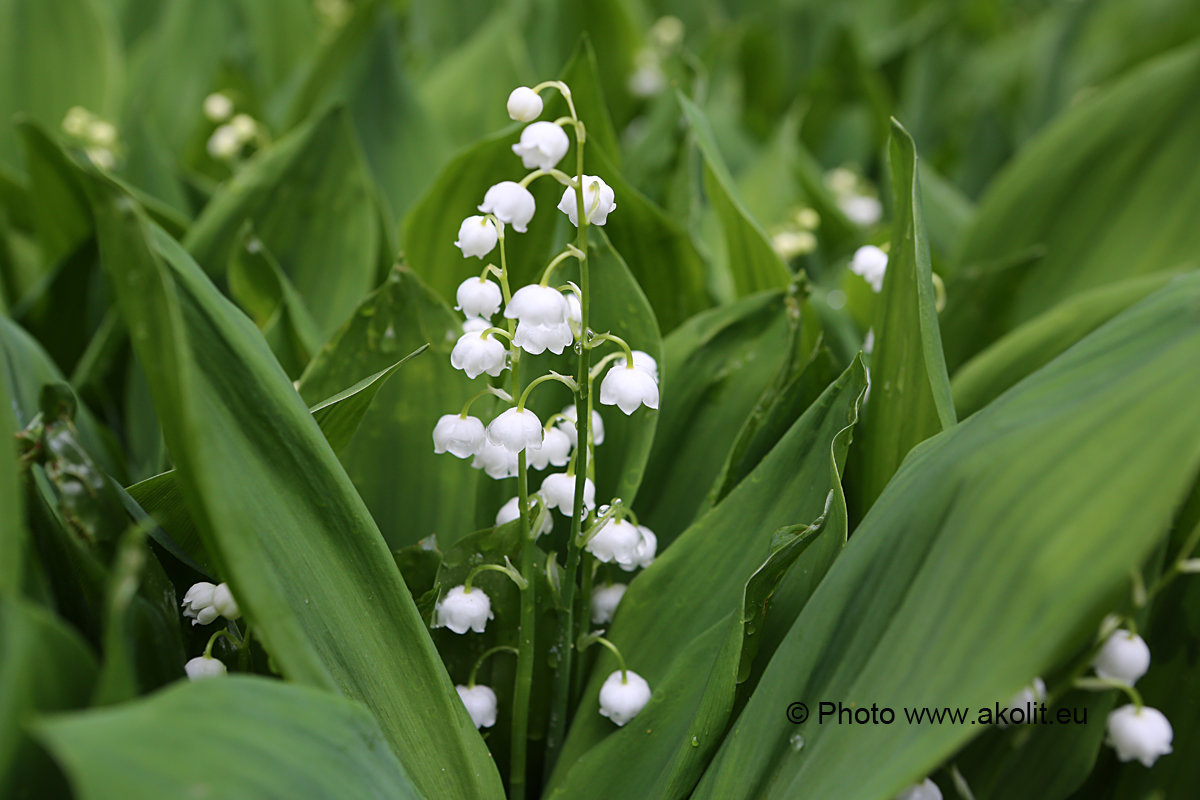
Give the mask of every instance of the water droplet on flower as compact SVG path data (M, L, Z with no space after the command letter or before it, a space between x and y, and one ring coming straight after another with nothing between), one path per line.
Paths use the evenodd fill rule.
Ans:
M794 751L801 751L805 745L805 739L799 732L790 736L789 743Z

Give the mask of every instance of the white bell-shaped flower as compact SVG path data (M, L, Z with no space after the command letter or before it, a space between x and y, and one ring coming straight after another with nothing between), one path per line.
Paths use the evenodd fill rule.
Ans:
M462 252L464 257L475 257L482 258L494 249L498 241L498 232L493 222L485 216L475 215L468 217L461 223L457 239L454 243Z
M528 447L541 444L543 433L542 423L535 413L527 409L519 409L514 407L504 411L491 422L487 429L487 438L492 444L503 446L514 453L518 453Z
M463 281L456 290L457 310L461 310L468 318L490 318L499 311L502 301L502 295L500 287L493 281L480 277L473 277Z
M485 439L472 462L472 467L484 470L487 475L495 479L502 479L516 477L518 473L518 454L501 445L493 444Z
M643 540L642 534L632 522L620 519L609 519L591 536L584 548L603 563L615 563L627 571L631 571L638 566L638 549Z
M208 624L218 617L219 613L213 605L213 597L216 587L213 583L206 582L199 582L192 585L185 594L181 604L183 616L191 618L193 626Z
M495 522L497 527L517 520L519 516L519 498L515 497L510 500L498 511ZM540 525L535 517L534 523L538 526L534 539L549 532L553 526L551 515L546 511L540 515ZM535 507L532 502L530 507Z
M554 288L534 284L520 287L514 294L504 310L504 317L535 325L561 325L567 322L568 304L562 293Z
M589 224L603 226L606 222L608 216L616 207L614 190L598 176L584 175L584 204ZM566 214L573 225L578 227L577 195L575 188L567 187L558 205L558 209Z
M552 122L541 121L530 124L523 130L518 144L512 146L513 152L521 158L525 168L549 170L554 168L566 154L569 147L569 138L560 126Z
M574 337L569 324L564 322L556 325L538 325L522 321L518 323L513 339L514 344L532 355L538 355L548 350L560 356L566 348L572 344Z
M486 214L490 213L502 222L511 225L517 232L524 233L536 210L536 203L532 194L528 189L513 181L504 181L494 185L486 191L483 203L477 208Z
M496 377L506 368L507 347L492 333L485 334L469 332L463 334L457 341L451 353L451 363L454 368L463 370L469 378L473 379L484 373Z
M591 605L591 620L593 624L600 625L609 623L615 615L615 611L627 589L627 585L617 583L595 589L592 594Z
M1111 711L1107 721L1107 743L1115 749L1119 760L1123 762L1136 759L1148 768L1160 757L1172 752L1173 729L1167 718L1159 710L1146 706L1139 708L1129 704Z
M487 621L494 618L489 598L479 587L474 587L468 592L464 584L451 589L436 605L436 627L445 627L457 634L465 634L469 629L479 634L484 632Z
M633 672L616 670L606 679L599 692L600 714L619 726L625 725L637 715L651 699L652 693L645 679Z
M478 684L472 687L461 685L456 685L456 690L477 729L492 727L496 723L497 709L497 698L495 692L489 687Z
M456 414L448 414L440 417L433 431L433 438L436 454L448 452L459 458L467 458L476 454L484 442L485 432L482 421L475 417Z
M653 409L658 409L659 399L659 390L656 380L646 371L629 366L617 367L613 366L605 375L600 387L600 400L601 404L618 406L625 414L631 415L641 404Z
M521 86L513 90L510 94L507 101L507 111L510 118L516 121L529 122L536 119L543 111L543 102L540 96L529 87Z
M553 473L544 479L539 492L545 498L548 508L557 509L565 516L570 517L573 513L575 494L576 476L565 473ZM594 507L595 499L595 488L591 479L585 479L583 505L586 510Z
M894 800L943 800L943 796L938 786L930 778L925 778L924 780L907 788L896 796Z
M1118 629L1110 635L1093 659L1093 667L1099 677L1122 682L1131 686L1147 672L1151 661L1151 653L1145 641L1139 636L1124 629Z
M872 245L865 245L856 250L849 265L852 272L862 277L871 287L876 292L881 292L888 262L888 255L879 248Z
M1009 717L1014 724L1027 724L1033 722L1037 719L1038 706L1045 702L1046 694L1046 687L1044 681L1039 677L1035 677L1031 683L1023 688L1010 699L1007 708ZM1006 728L1009 724L1001 723L1000 727Z
M559 427L554 426L545 431L541 444L537 446L532 445L528 448L526 456L528 466L533 469L540 470L549 466L564 467L569 461L572 447L570 439Z
M227 675L227 669L224 663L218 659L202 655L188 661L185 665L185 671L189 680L199 680Z
M227 584L223 582L214 588L212 603L218 614L228 620L235 620L241 617L239 608Z
M655 561L657 546L657 537L650 529L638 524L637 529L641 535L641 539L635 551L635 567L644 569L648 567Z
M577 437L577 415L576 406L573 404L566 407L561 413L565 420L557 425L568 437L573 448L578 446ZM603 444L605 439L605 432L603 420L598 412L593 410L589 429L594 446L599 446Z
M650 375L657 383L659 378L657 361L646 352L639 350L632 350L633 362L633 367L643 371ZM627 358L623 356L614 361L614 367L627 367Z

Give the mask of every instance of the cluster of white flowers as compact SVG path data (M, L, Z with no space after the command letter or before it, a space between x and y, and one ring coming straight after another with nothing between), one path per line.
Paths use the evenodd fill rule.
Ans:
M232 161L242 154L246 147L259 141L262 133L261 125L252 117L245 113L235 113L235 104L227 94L217 92L209 95L204 99L203 108L205 117L211 122L217 125L207 141L207 152L215 159L221 161Z
M116 126L81 106L74 106L68 110L61 124L62 130L82 145L87 156L94 165L105 170L111 170L116 166L118 146L118 132Z
M206 625L221 617L227 620L236 620L240 618L241 612L227 584L223 583L215 585L209 582L198 582L188 589L181 604L183 616L192 620L192 625ZM223 662L211 656L212 639L204 654L188 661L185 665L185 671L188 678L194 680L221 676L227 674L227 669Z
M1172 752L1173 729L1165 715L1160 710L1137 703L1121 706L1110 713L1107 722L1107 743L1114 748L1120 761L1138 760L1147 767L1152 766L1159 757ZM1108 636L1094 657L1092 667L1100 678L1131 687L1148 671L1151 660L1150 648L1141 637L1127 629L1117 629Z

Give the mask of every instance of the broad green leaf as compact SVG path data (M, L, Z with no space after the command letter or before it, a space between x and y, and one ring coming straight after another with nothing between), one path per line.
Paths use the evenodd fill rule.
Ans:
M1078 292L1122 279L1173 269L1195 257L1200 238L1190 210L1200 204L1200 177L1178 168L1187 161L1200 134L1200 108L1193 102L1200 85L1200 46L1192 45L1152 61L1116 83L1066 111L1030 143L996 179L983 199L957 259L960 265L995 262L1040 245L1046 252L1037 268L1005 283L996 292L956 303L955 282L948 284L948 305L943 319L948 363L953 370L996 338Z
M421 792L438 797L492 797L501 793L495 767L455 692L380 533L309 412L249 321L224 299L182 247L151 226L133 204L113 188L94 178L90 184L102 255L137 354L149 378L183 493L219 574L229 582L258 638L286 678L358 699L378 718L382 732Z
M345 390L317 404L310 411L333 450L338 453L351 441L378 392L392 375L407 362L427 350L429 345L424 345L390 366L367 377Z
M258 97L268 98L293 81L298 71L309 61L318 41L319 30L313 5L305 0L235 0L241 26L253 55L247 66Z
M1023 378L1040 368L1114 316L1158 289L1173 276L1169 273L1129 279L1081 293L1025 323L978 353L955 373L951 384L957 413L964 418L976 412Z
M731 277L736 296L743 296L760 291L785 287L791 279L791 274L771 245L770 241L762 227L750 214L738 196L735 184L718 150L711 126L701 109L680 93L678 98L704 160L705 188L709 202L715 209L721 224L725 241L725 268Z
M889 151L894 198L893 229L883 289L876 306L874 328L877 342L871 362L872 391L864 417L859 454L858 506L862 510L869 508L912 447L956 422L938 324L928 244L925 232L916 167L917 158L912 140L898 122L893 121Z
M376 719L361 705L319 690L256 677L231 676L223 679L181 683L147 698L114 708L43 717L36 726L36 734L68 772L74 789L83 800L123 797L130 800L201 795L214 797L369 798L424 798L411 774L388 748L388 741Z
M25 729L38 713L82 707L86 704L97 672L95 656L76 632L46 610L9 595L0 598L0 708L0 793L11 798L63 796L66 790L46 756L29 737Z
M0 162L11 169L20 163L11 118L18 112L25 112L43 125L57 130L69 108L78 105L110 119L122 78L122 62L115 22L106 3L95 0L43 0L31 3L26 0L1 0L0 6L0 77Z
M697 799L746 795L768 798L798 796L884 800L925 775L981 729L968 725L908 725L903 707L961 707L976 710L1010 697L1034 675L1045 675L1089 645L1101 617L1128 586L1130 566L1144 561L1167 531L1200 466L1200 422L1187 403L1200 389L1200 375L1177 368L1200 357L1200 275L1177 280L1116 318L975 415L916 449L870 511L783 641L696 792ZM818 701L895 708L898 721L891 725L818 725ZM782 712L787 702L808 702L812 713L805 724L791 725ZM862 768L862 753L873 753L870 771Z
M630 584L607 635L620 649L630 669L647 679L655 695L632 723L618 730L598 713L597 692L617 663L608 653L599 659L586 687L553 782L552 797L686 797L715 751L729 717L742 664L743 640L756 635L764 603L788 563L821 538L818 525L801 545L772 546L773 535L779 528L822 516L828 502L840 503L840 489L834 487L866 380L861 361L856 361L785 434L749 477L672 544L656 562ZM845 534L843 508L841 523L823 531L837 553ZM835 491L839 500L828 500Z
M194 224L184 241L191 255L212 275L222 275L240 242L242 226L248 221L296 287L323 334L329 335L375 284L377 278L380 230L372 185L345 111L334 110L293 132L263 152L223 186Z
M15 404L9 388L10 378L4 374L0 379L0 440L6 443L0 447L0 597L8 598L20 592L27 540L23 510L21 478L18 466L16 446L12 438L18 430L13 412Z

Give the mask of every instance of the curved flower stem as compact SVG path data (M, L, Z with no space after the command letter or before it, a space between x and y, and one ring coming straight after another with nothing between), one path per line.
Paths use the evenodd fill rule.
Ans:
M494 396L507 403L511 403L513 399L508 393L503 390L496 387L489 386L469 399L464 405L459 416L465 418L468 414L471 406L480 399L487 396Z
M601 644L614 654L618 662L619 667L622 674L622 684L627 683L627 668L624 660L617 646L603 636L595 634L580 635L579 646L580 651L594 643Z
M552 177L562 185L571 188L575 188L575 183L568 175L557 169L550 169L548 170L539 168L528 173L519 183L520 186L526 187L535 180L540 177L548 175Z
M581 549L579 540L584 514L584 491L590 465L588 461L590 438L591 409L589 371L590 354L589 337L590 306L588 241L589 221L586 214L579 214L575 248L579 251L581 324L576 396L576 424L577 440L575 472L576 481L565 571L562 586L562 601L556 643L558 658L551 698L550 715L546 744L546 775L553 768L564 740L568 721L576 641L575 603ZM576 194L576 207L581 210L586 208L583 181L586 134L582 124L575 124L576 176L573 184ZM564 85L558 85L568 104L571 117L578 121L568 88Z
M501 652L509 652L515 654L519 653L516 647L502 645L494 647L486 651L479 657L470 671L467 686L469 688L474 688L475 684L477 671L486 659L495 654Z
M529 581L514 567L506 556L505 565L491 564L483 564L472 569L465 580L464 587L464 594L470 594L473 581L478 574L485 571L495 571L503 573L512 580L521 591L525 591L529 585Z
M242 643L231 632L226 629L222 629L215 632L210 638L206 646L203 654L205 658L212 658L211 652L215 643L219 638L224 637L228 639L235 649L241 649Z
M518 410L523 410L530 394L531 390L540 384L549 381L556 381L566 386L574 392L576 389L576 384L573 379L553 372L540 376L529 384L522 393L518 401L516 406Z
M1073 684L1075 688L1088 691L1105 691L1114 689L1124 692L1138 709L1142 708L1144 703L1140 693L1132 686L1124 682L1111 679L1095 677L1085 677L1076 679Z
M550 277L557 266L566 259L572 257L582 260L584 258L584 254L571 244L568 244L566 249L551 260L544 271L539 284L544 287L548 285Z
M632 350L630 346L625 340L620 337L610 333L596 334L591 340L591 346L595 347L599 344L606 341L614 343L621 347L627 359L627 368L634 368Z

